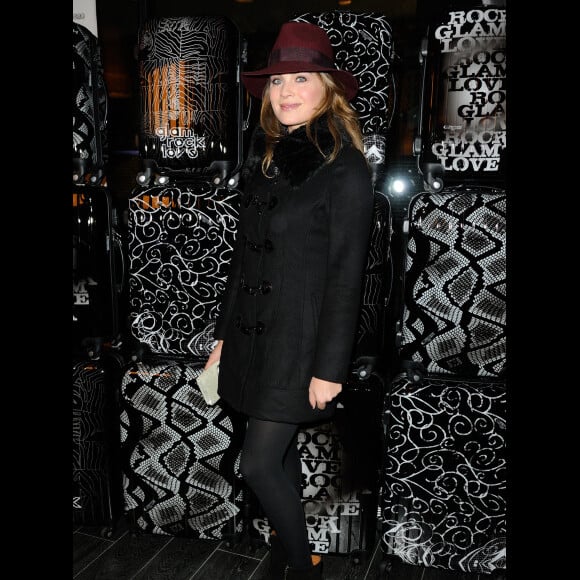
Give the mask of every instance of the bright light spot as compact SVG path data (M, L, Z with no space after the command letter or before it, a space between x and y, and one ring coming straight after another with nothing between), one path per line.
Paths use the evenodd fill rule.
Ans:
M392 183L392 188L393 192L398 194L403 193L406 187L405 186L405 181L402 179L395 179Z

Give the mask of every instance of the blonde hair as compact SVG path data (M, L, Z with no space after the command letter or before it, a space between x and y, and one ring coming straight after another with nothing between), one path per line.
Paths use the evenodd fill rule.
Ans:
M309 140L314 144L329 164L335 159L342 145L340 130L342 126L351 139L353 146L364 154L364 148L362 135L356 111L351 107L345 95L344 89L336 82L331 74L326 72L316 72L324 85L325 91L320 107L312 117L306 122L306 133ZM265 176L272 161L276 143L286 134L284 126L279 122L273 111L269 95L269 82L267 82L263 92L260 116L260 123L266 135L266 144L265 153L262 162L262 170ZM329 130L334 140L334 147L331 153L327 156L323 152L312 129L313 124L326 114Z

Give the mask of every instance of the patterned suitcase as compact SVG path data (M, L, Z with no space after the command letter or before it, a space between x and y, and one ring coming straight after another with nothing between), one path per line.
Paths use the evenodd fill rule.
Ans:
M204 174L210 181L217 177L221 184L238 172L242 162L243 89L240 78L243 50L243 42L239 31L233 22L224 17L193 16L156 18L148 19L139 30L139 76L141 100L140 149L141 157L154 171L177 174L189 173Z
M122 275L124 254L120 236L114 226L116 212L112 204L111 194L107 187L89 184L73 185L72 204L72 246L73 250L72 283L72 311L73 321L72 330L73 354L86 353L93 357L98 357L103 344L120 342L121 328L118 311L120 293L122 289Z
M388 571L389 557L393 555L407 563L466 572L489 573L505 568L506 530L505 430L506 426L505 340L506 320L506 191L489 187L456 186L437 194L422 192L412 199L404 228L407 233L402 317L398 335L398 348L403 372L394 377L385 401L383 419L385 443L380 498L381 546L386 557L384 571Z
M383 391L382 385L375 385L366 393L343 393L334 418L331 422L310 425L299 430L298 443L302 467L302 498L311 550L317 554L348 554L356 564L371 556L376 544L378 497L376 482L381 439L380 425L368 421L368 408L380 408L380 395ZM268 544L271 530L270 524L258 505L254 505L250 534ZM371 380L381 380L379 375L373 375Z
M113 351L107 351L97 360L73 359L72 377L73 425L73 456L72 471L73 493L73 523L77 525L102 527L102 535L110 536L122 512L122 492L119 447L119 388L122 360L120 355Z
M393 66L396 59L391 25L383 14L375 12L356 13L344 10L332 10L324 13L308 13L297 16L292 20L312 23L324 29L328 35L335 52L335 61L338 67L352 72L358 80L359 89L351 104L359 115L366 156L373 173L373 181L375 186L384 172L387 153L387 141L394 110L394 84ZM388 198L375 187L375 202L368 258L364 274L361 309L351 374L345 388L364 391L372 385L382 383L367 380L371 375L379 371L379 356L383 349L385 309L392 284L392 267L390 249L391 227L391 210Z
M233 248L238 217L239 194L237 190L220 187L200 179L166 186L137 187L129 199L128 281L129 289L129 322L130 332L136 344L152 353L166 355L207 357L211 351L213 331L220 306L219 298L223 291Z
M125 511L140 530L151 533L233 541L243 528L244 490L239 472L239 462L246 420L222 406L221 401L210 407L205 402L195 380L203 370L204 360L197 363L158 358L130 365L124 372L121 389L121 437L124 466L123 481Z
M485 2L466 3L463 9L450 9L428 27L427 36L423 39L420 56L423 64L423 81L418 135L413 146L427 190L439 192L447 185L460 184L500 185L506 180L507 160L507 98L506 17L505 0L493 0Z
M385 554L394 555L408 564L481 574L496 573L506 568L506 386L504 381L489 379L463 379L430 375L418 384L402 374L395 378L387 397L385 416L386 443L383 492L380 499L382 531L381 546Z
M107 93L103 73L100 48L97 37L85 27L73 21L72 38L73 72L72 91L73 127L72 153L73 161L73 171L77 171L82 174L89 172L96 174L103 168L107 159Z
M506 343L506 190L482 186L449 187L441 194L421 193L414 197L409 206L407 249L404 279L404 309L398 339L401 360L417 376L427 373L453 374L459 376L501 376L505 367Z
M364 12L358 13L345 10L333 10L322 13L307 13L296 17L292 20L313 23L326 31L335 52L335 62L337 67L350 71L358 79L359 89L351 104L358 113L365 147L365 154L375 174L383 169L387 155L387 139L394 111L395 90L393 68L396 58L392 28L385 15L377 12Z

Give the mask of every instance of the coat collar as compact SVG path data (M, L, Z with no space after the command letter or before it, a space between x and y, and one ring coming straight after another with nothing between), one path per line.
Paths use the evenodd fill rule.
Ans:
M325 158L314 144L308 139L305 127L300 127L281 138L275 148L273 162L269 169L269 174L273 176L277 174L293 188L299 187L306 181L316 174L325 163ZM261 173L261 163L265 148L265 134L259 126L253 136L249 154L243 172L244 180L248 183ZM319 119L314 126L320 147L326 156L330 154L334 146L334 140L329 130L325 119ZM348 140L347 134L342 134L343 143Z

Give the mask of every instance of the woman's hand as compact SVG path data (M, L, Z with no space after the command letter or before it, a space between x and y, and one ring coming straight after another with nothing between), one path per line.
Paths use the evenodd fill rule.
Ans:
M223 340L218 340L216 345L210 354L206 363L204 367L204 370L208 368L215 362L219 361L221 356L221 352L223 343Z
M313 377L311 380L309 388L309 401L312 408L313 409L317 408L321 410L325 409L327 403L337 396L342 390L342 385L339 383L335 383Z

